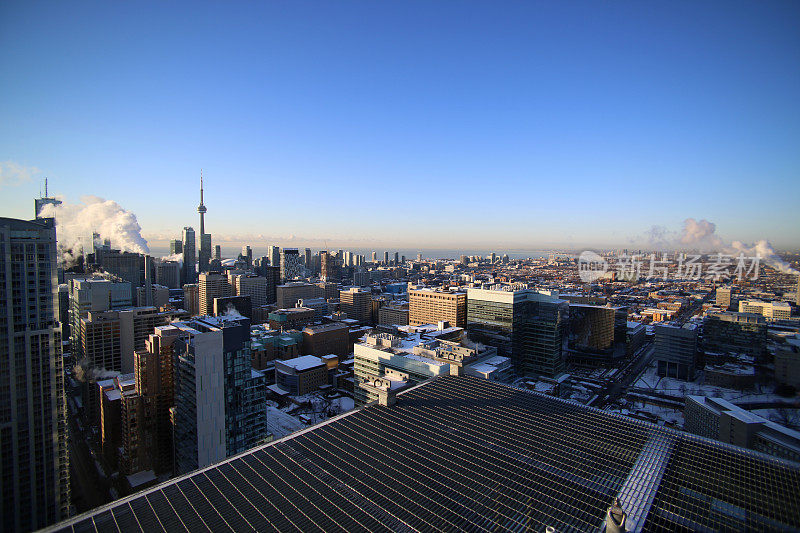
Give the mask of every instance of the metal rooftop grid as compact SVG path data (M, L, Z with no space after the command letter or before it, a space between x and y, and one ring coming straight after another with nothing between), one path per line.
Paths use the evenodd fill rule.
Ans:
M597 531L602 527L606 510L616 496L628 516L628 530L771 530L800 528L800 465L575 404L475 378L445 376L400 394L394 407L371 405L294 435L56 525L57 531L198 531L202 530L317 531L543 530L550 525L557 531Z

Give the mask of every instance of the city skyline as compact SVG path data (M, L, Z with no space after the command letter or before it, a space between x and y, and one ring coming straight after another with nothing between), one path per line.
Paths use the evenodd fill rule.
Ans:
M796 4L704 4L697 6L584 6L580 13L558 5L511 5L503 11L480 5L465 10L448 3L426 8L423 17L392 5L351 4L343 8L264 5L219 14L216 6L152 10L110 5L51 6L45 11L11 2L0 8L0 65L16 79L0 88L3 120L0 124L0 208L10 216L29 218L29 201L46 175L52 191L75 205L83 194L113 200L135 214L149 242L176 238L185 225L195 226L199 169L204 168L209 230L217 243L253 242L246 236L263 235L276 242L336 247L463 248L611 247L647 243L653 227L677 232L686 218L714 222L724 242L769 240L778 248L800 248L796 208L800 103L800 40L795 31L800 12ZM452 209L431 209L431 203L451 204Z

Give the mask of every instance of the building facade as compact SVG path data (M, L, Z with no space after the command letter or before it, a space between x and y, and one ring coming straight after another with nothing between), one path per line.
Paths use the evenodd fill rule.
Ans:
M435 324L441 321L448 321L452 326L465 327L467 322L467 292L445 292L424 288L422 289L409 289L408 293L409 303L409 325Z
M0 387L0 524L4 531L27 531L39 529L69 516L70 492L67 418L61 345L61 330L57 314L57 261L55 220L48 218L27 221L0 217L0 310Z

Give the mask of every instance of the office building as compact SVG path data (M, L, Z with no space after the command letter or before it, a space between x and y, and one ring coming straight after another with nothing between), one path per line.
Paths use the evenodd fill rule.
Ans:
M219 245L215 245L214 250L214 259L218 261L222 261L221 252L221 246Z
M158 308L168 305L170 293L169 288L156 284L152 284L150 287L150 299L147 298L147 287L143 286L136 289L136 305L140 307L151 306Z
M184 308L190 316L195 316L200 314L199 286L196 282L191 284L187 284L183 286L184 298Z
M394 254L394 265L397 266L400 264L399 255L400 254L396 251Z
M275 387L281 394L303 395L316 390L321 386L329 384L327 363L319 357L311 355L305 355L292 359L275 361Z
M716 305L724 310L728 310L731 306L731 299L732 289L729 287L721 287L716 289Z
M104 250L95 252L95 262L102 267L105 272L115 275L123 281L130 282L132 289L142 285L145 279L144 272L144 256L140 254L128 252L122 252L119 250Z
M303 277L303 267L300 260L298 249L294 248L282 248L280 255L280 273L282 281L287 281Z
M198 285L199 297L199 315L209 315L213 313L213 308L214 298L220 298L232 295L232 290L229 282L227 276L216 272L204 272L199 275Z
M267 436L265 402L266 386L263 374L251 368L249 320L243 318L219 317L204 318L171 324L182 331L173 344L175 401L174 418L175 465L177 473L184 473L213 464L261 443Z
M367 324L371 322L371 293L358 287L351 287L339 292L341 311L345 313L349 319L357 320L362 324Z
M628 330L627 323L627 309L622 307L599 306L570 303L569 308L569 318L567 332L567 357L572 363L581 365L611 367L619 365L626 355L626 346Z
M183 272L182 283L184 284L197 282L197 275L195 245L195 230L191 227L184 227L183 232Z
M264 277L246 274L239 274L229 277L232 281L233 294L237 296L249 296L251 302L254 307L267 305L269 303L268 298L268 290L267 279Z
M800 389L800 342L795 341L786 347L782 347L777 350L774 356L774 363L775 367L774 374L776 383L792 386L796 389Z
M37 220L43 218L41 215L43 207L47 205L57 206L62 204L62 201L54 197L48 197L48 181L45 177L45 186L44 195L39 198L35 198L35 211L34 215Z
M738 309L740 313L751 313L760 314L765 317L768 321L783 320L791 318L791 306L786 302L765 302L757 300L740 300Z
M524 375L534 375L554 377L564 371L565 361L563 350L563 338L567 327L568 303L554 296L540 293L530 289L507 286L499 286L487 289L471 288L467 290L468 306L467 324L471 336L477 341L496 347L501 355L511 358L517 373Z
M655 339L654 344L654 359L657 363L657 371L659 376L664 377L676 378L682 380L690 381L694 379L696 364L698 344L698 335L697 326L691 322L681 326L667 323L654 326Z
M384 266L385 266L389 264L389 252L387 251L384 252L384 257L383 262Z
M41 528L69 516L70 493L67 419L61 346L61 332L56 305L58 292L55 219L45 218L28 221L0 217L0 310L0 398L0 524L4 531L29 531Z
M170 240L170 255L183 254L183 241L179 239Z
M304 259L305 265L307 269L312 270L312 256L311 249L309 248L305 248L304 253Z
M268 314L269 328L280 331L285 331L293 329L301 329L316 320L316 313L314 309L299 307L279 309Z
M464 291L450 292L439 291L427 288L409 288L408 292L409 304L409 324L413 326L425 324L435 324L441 321L447 321L452 325L458 327L465 327L467 322L467 295Z
M271 266L280 267L280 247L271 245L268 248L268 256Z
M433 528L473 531L492 529L523 531L600 531L615 497L625 512L627 531L743 531L800 529L800 466L696 436L478 378L447 376L395 395L397 408L373 404L204 470L166 483L57 525L56 531L81 531L113 525L124 531L138 529L138 524L150 520L168 530L180 529L186 524L228 524L233 530L368 531L426 530Z
M796 277L795 294L795 305L799 306L800 308L800 275L799 273Z
M754 450L798 463L800 459L800 433L775 423L742 408L722 398L718 398L688 395L686 399L684 430L688 432L745 448Z
M177 289L181 287L180 281L181 275L181 269L180 264L176 261L161 260L155 263L156 274L155 275L155 280L157 284L167 287L169 289Z
M253 308L250 296L237 296L217 297L213 298L213 305L211 314L215 316L237 314L252 320L253 314Z
M713 354L726 355L743 354L760 358L766 353L767 337L767 328L766 319L760 314L729 312L712 313L704 319L703 330L703 345L707 360Z
M253 253L251 248L248 244L242 247L242 257L246 263L248 269L252 269L253 265Z
M393 325L404 326L409 324L409 313L408 304L387 304L380 307L378 311L378 325Z
M318 296L319 291L319 287L313 284L304 282L290 282L277 286L276 293L277 307L280 309L295 307L298 301L302 299L312 299Z
M349 352L349 328L343 324L337 323L330 323L326 324L307 326L302 330L302 352L305 354L320 357L330 354L334 354L340 356L346 356Z
M116 282L103 278L94 277L83 279L72 279L69 283L69 314L72 354L78 362L84 357L78 335L80 328L80 320L88 316L88 312L99 312L132 307L133 302L130 282Z
M337 259L333 258L327 251L323 250L320 253L320 277L323 282L337 281L341 279L341 271L339 267Z

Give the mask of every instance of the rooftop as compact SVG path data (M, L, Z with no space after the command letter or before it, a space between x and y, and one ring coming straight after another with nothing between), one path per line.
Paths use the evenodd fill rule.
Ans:
M599 530L612 499L618 497L628 517L628 530L771 530L800 528L800 465L744 449L550 397L476 378L445 376L399 393L395 407L372 404L214 465L54 525L52 531L162 530L188 530L413 531L436 529L483 531L494 530Z

